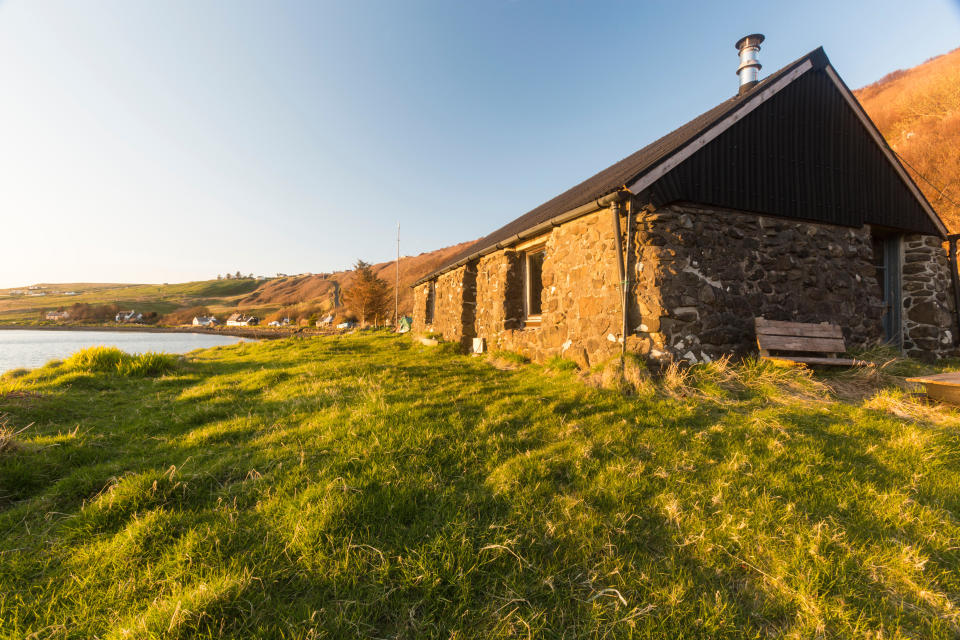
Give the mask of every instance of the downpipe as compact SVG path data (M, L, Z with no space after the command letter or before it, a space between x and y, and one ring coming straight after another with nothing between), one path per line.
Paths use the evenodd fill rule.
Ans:
M628 292L625 259L624 246L620 224L620 219L623 208L621 199L617 198L610 203L611 219L614 234L616 251L621 303L621 373L625 364L626 342L628 323ZM627 228L627 247L629 252L630 240L630 217L628 208Z
M632 288L632 284L630 262L630 257L632 254L632 245L633 201L628 199L626 209L627 216L626 229L626 245L624 257L624 267L622 313L622 335L621 358L624 361L627 347L626 339L628 335L629 327L629 298Z

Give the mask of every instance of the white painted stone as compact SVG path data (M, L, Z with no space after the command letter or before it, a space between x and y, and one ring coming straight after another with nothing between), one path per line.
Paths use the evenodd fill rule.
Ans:
M613 342L617 342L617 338L614 334L610 333L607 337L608 341Z
M691 273L715 288L722 289L720 281L712 279L701 273L698 269L694 268L698 263L694 262L692 267L689 263L681 270L684 272Z

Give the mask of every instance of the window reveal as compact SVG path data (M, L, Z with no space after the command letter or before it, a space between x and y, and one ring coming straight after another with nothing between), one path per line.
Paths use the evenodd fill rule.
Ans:
M542 309L542 293L543 289L542 274L545 251L542 249L525 252L524 268L525 266L524 291L525 315L528 320L539 320Z
M425 324L432 324L434 320L436 294L435 289L435 281L430 281L427 286L425 309Z

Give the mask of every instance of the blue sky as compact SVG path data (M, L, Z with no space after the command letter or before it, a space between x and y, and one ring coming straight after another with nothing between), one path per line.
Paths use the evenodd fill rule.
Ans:
M250 2L241 1L0 0L0 288L39 282L172 282L209 278L229 270L262 274L316 272L348 267L358 256L372 262L391 258L397 222L401 220L404 255L417 253L482 236L734 94L737 38L751 32L765 33L762 77L821 44L848 85L855 88L960 46L960 5L944 0L803 3L438 1Z

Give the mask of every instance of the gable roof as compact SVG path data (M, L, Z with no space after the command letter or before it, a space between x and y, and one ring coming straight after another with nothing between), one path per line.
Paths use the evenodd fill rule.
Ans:
M833 69L823 49L817 48L767 77L743 93L733 96L673 131L475 242L454 256L441 268L417 281L415 286L438 275L520 239L525 232L549 223L562 215L595 202L601 198L617 191L628 191L635 195L642 192L761 105L810 70L823 70L884 154L941 235L946 235L946 228L853 95Z

